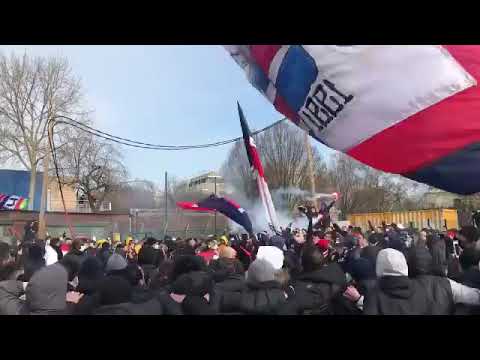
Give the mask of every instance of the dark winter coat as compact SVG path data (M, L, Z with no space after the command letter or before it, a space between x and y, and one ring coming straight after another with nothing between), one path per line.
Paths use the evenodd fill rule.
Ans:
M93 311L93 315L163 315L163 310L161 304L155 297L146 302L136 304L132 303L124 303L109 305L100 306Z
M433 276L423 275L413 279L406 276L386 276L379 279L376 287L365 296L363 313L369 315L447 315L452 313L453 307L453 297L450 286L447 279Z
M225 292L219 302L219 306L221 313L233 313L259 315L278 315L285 314L288 308L287 299L285 292L277 281L271 281L260 283L249 281L245 290L240 292Z
M23 283L18 281L5 281L0 283L0 314L9 315L50 315L59 314L64 315L69 313L67 306L66 299L68 274L66 270L59 262L41 269L33 275L25 290L26 300L21 300L20 297L24 292L23 287Z
M67 259L71 259L73 263L74 263L77 269L80 269L81 265L83 261L86 257L84 253L81 251L73 248L66 254L65 254L64 258L68 261Z
M332 314L332 301L342 295L347 286L346 277L340 266L336 263L331 263L316 271L301 274L292 284L295 295L293 301L297 304L297 314Z

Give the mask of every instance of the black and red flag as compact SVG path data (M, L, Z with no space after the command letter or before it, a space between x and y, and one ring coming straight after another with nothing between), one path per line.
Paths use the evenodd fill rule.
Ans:
M278 222L275 209L271 197L268 186L265 180L263 167L258 153L256 145L251 134L246 120L241 107L237 101L238 109L241 127L242 129L243 137L248 159L253 172L256 173L256 180L260 196L265 209L267 218L269 222L273 227L278 229Z

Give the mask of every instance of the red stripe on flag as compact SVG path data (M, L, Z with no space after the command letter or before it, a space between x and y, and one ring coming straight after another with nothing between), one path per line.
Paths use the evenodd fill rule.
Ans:
M225 197L223 197L225 200L229 202L233 205L238 209L242 207L241 206L233 200L229 198Z
M177 206L185 210L196 211L206 211L210 212L211 211L215 211L214 209L199 207L196 203L186 202L176 202Z
M253 58L254 58L256 62L265 73L268 78L270 65L273 59L278 51L281 47L281 45L251 45L251 54Z
M381 132L348 151L349 155L375 168L394 173L404 173L414 171L464 147L480 140L480 89L478 85L442 101ZM450 53L478 82L480 78L480 45L446 45L445 47Z

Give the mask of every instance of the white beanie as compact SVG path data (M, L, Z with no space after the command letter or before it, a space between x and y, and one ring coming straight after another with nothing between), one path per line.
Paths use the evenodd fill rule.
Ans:
M284 257L283 251L278 248L274 246L260 246L257 253L256 259L262 259L267 261L272 264L272 266L276 269L274 270L279 270L283 267Z
M378 253L376 265L376 274L378 278L385 276L408 276L408 266L404 255L399 251L391 248L387 248L382 250Z

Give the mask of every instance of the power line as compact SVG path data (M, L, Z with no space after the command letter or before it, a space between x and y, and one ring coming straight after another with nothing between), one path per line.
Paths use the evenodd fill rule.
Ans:
M66 120L55 121L55 124L63 123L100 138L127 146L146 149L171 151L174 150L184 150L205 148L223 146L243 139L240 137L217 142L197 145L162 145L146 143L116 136L99 130L70 118L63 116L57 116L57 118L62 118ZM283 118L262 129L251 133L254 135L265 131L284 121L287 118Z

